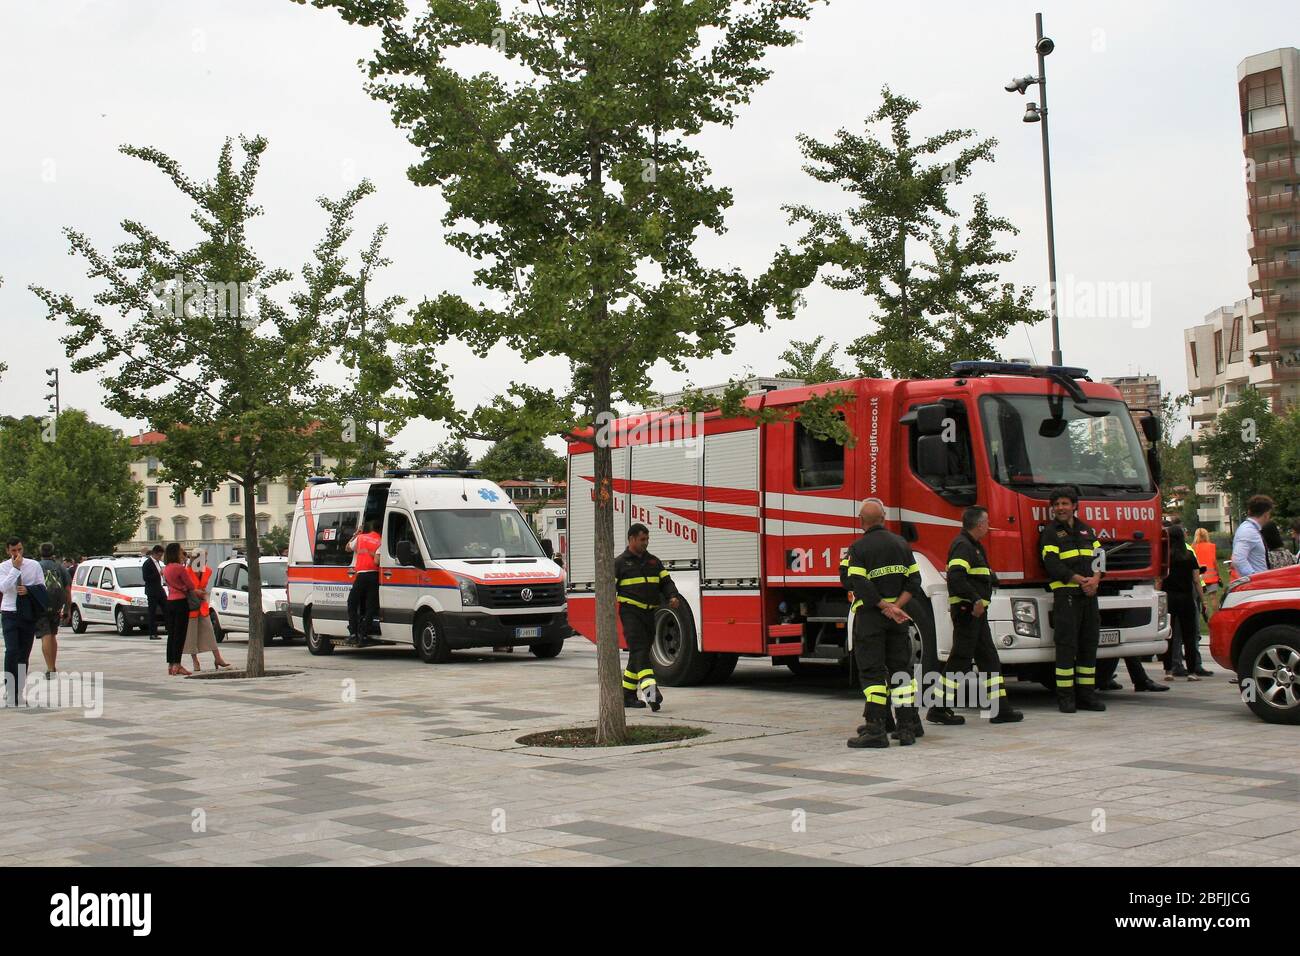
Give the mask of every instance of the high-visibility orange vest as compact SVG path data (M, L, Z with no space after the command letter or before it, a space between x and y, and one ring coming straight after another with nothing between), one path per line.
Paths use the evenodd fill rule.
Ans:
M1217 550L1214 543L1208 541L1195 544L1194 549L1198 563L1206 569L1202 574L1202 580L1204 584L1216 584L1220 581L1217 566Z

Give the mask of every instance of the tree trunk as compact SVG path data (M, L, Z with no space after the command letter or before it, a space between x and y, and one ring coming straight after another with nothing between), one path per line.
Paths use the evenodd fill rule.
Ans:
M624 743L627 735L623 699L617 622L616 586L613 567L615 546L613 513L612 452L609 441L602 441L599 426L593 444L595 579L595 607L597 642L598 704L597 743L606 744ZM610 416L611 396L610 376L607 368L593 369L593 395L597 423L608 421Z
M263 617L259 538L256 520L256 500L257 482L254 476L246 475L242 482L244 505L245 541L249 591L248 598L249 625L246 670L247 677L262 677L265 672L263 630Z

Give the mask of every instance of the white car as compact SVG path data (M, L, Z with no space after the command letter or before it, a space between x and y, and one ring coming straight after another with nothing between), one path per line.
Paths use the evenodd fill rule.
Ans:
M222 642L229 631L247 632L249 627L248 567L246 557L236 557L223 562L214 572L209 588L209 614L217 641ZM268 643L277 636L287 642L297 636L290 624L287 609L287 576L288 558L267 556L259 559L261 575L264 628L264 641Z
M76 634L84 633L89 623L112 623L120 635L130 634L134 629L147 627L149 608L145 592L142 569L144 556L126 557L105 556L85 559L77 568L69 594L71 627Z

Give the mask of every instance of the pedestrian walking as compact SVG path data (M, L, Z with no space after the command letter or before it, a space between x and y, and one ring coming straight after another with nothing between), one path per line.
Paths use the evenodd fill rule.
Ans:
M1098 699L1096 689L1096 665L1100 623L1097 595L1103 573L1094 562L1101 551L1101 544L1094 529L1076 516L1078 497L1074 489L1062 486L1053 490L1049 499L1054 519L1043 526L1040 536L1040 554L1054 599L1053 606L1056 652L1056 691L1061 713L1073 713L1077 710L1104 711L1106 706Z
M1232 551L1232 573L1234 578L1262 572L1268 570L1267 549L1262 538L1262 526L1269 521L1274 505L1272 499L1265 495L1254 495L1247 501L1247 517L1239 523L1234 533Z
M667 598L668 606L676 611L681 605L678 589L660 560L648 551L649 531L645 524L635 523L628 528L627 547L614 561L619 617L629 655L622 682L624 706L628 708L643 708L648 705L654 712L660 710L664 699L654 674L650 650L653 641L655 613Z
M1200 561L1194 549L1187 545L1181 529L1170 529L1169 571L1162 583L1162 589L1166 592L1173 631L1164 658L1165 682L1181 678L1196 681L1213 673L1204 668L1199 654L1200 620L1197 610L1196 595L1200 588Z
M1275 521L1269 520L1263 524L1260 530L1266 551L1266 562L1269 569L1291 566L1296 563L1296 555L1287 548L1280 530Z
M884 527L885 507L879 499L866 499L858 513L864 532L849 548L846 578L853 595L853 651L865 700L864 722L847 742L848 748L888 748L887 715L892 701L900 746L912 745L924 732L916 707L916 682L911 673L912 652L909 625L912 619L905 609L912 598L919 595L919 568L907 542Z
M48 601L45 615L38 622L35 636L40 639L43 659L46 667L44 676L48 679L57 675L57 633L70 593L71 577L61 563L55 559L55 550L52 542L44 542L40 547L40 560Z
M195 674L201 671L199 653L212 653L214 657L214 668L218 670L230 668L230 664L224 660L215 636L210 617L210 608L207 597L213 571L206 559L206 553L196 550L190 554L187 570L193 584L202 596L198 609L189 609L187 628L183 653L191 656Z
M1006 693L1000 667L1000 661L990 630L987 613L997 581L982 544L990 526L988 512L983 507L973 506L965 509L962 516L962 529L950 545L946 572L953 640L944 674L941 679L944 691L943 706L930 708L926 720L931 723L951 725L963 724L965 719L953 711L961 683L974 668L975 679L982 681L980 701L991 723L1014 723L1023 719L1023 713L1005 703Z
M37 620L44 607L44 579L43 570L37 561L24 558L24 544L21 537L11 537L7 543L8 559L0 564L0 626L4 641L4 674L3 703L8 706L19 706L23 700L30 654L34 643Z
M364 531L353 536L346 546L346 550L353 553L353 583L348 596L349 635L346 643L351 646L364 646L369 639L372 620L379 615L379 570L377 555L381 546L381 538L376 521L366 523Z
M195 586L186 567L180 544L173 542L168 544L164 552L163 578L167 588L167 600L165 606L167 641L166 651L169 676L189 676L191 672L183 667L181 662L191 607L197 609L203 597Z
M148 606L148 627L151 640L159 640L158 627L159 620L164 618L167 596L162 577L163 568L162 561L164 550L161 545L156 545L144 556L141 567Z

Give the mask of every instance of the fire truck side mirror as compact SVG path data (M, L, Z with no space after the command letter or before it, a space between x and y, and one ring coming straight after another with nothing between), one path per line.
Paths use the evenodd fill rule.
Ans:
M1161 440L1162 434L1161 422L1156 418L1151 416L1147 416L1140 419L1140 424L1145 438L1152 444L1156 444Z
M939 436L943 433L946 423L951 414L948 408L942 402L918 406L914 410L916 431L919 436Z

